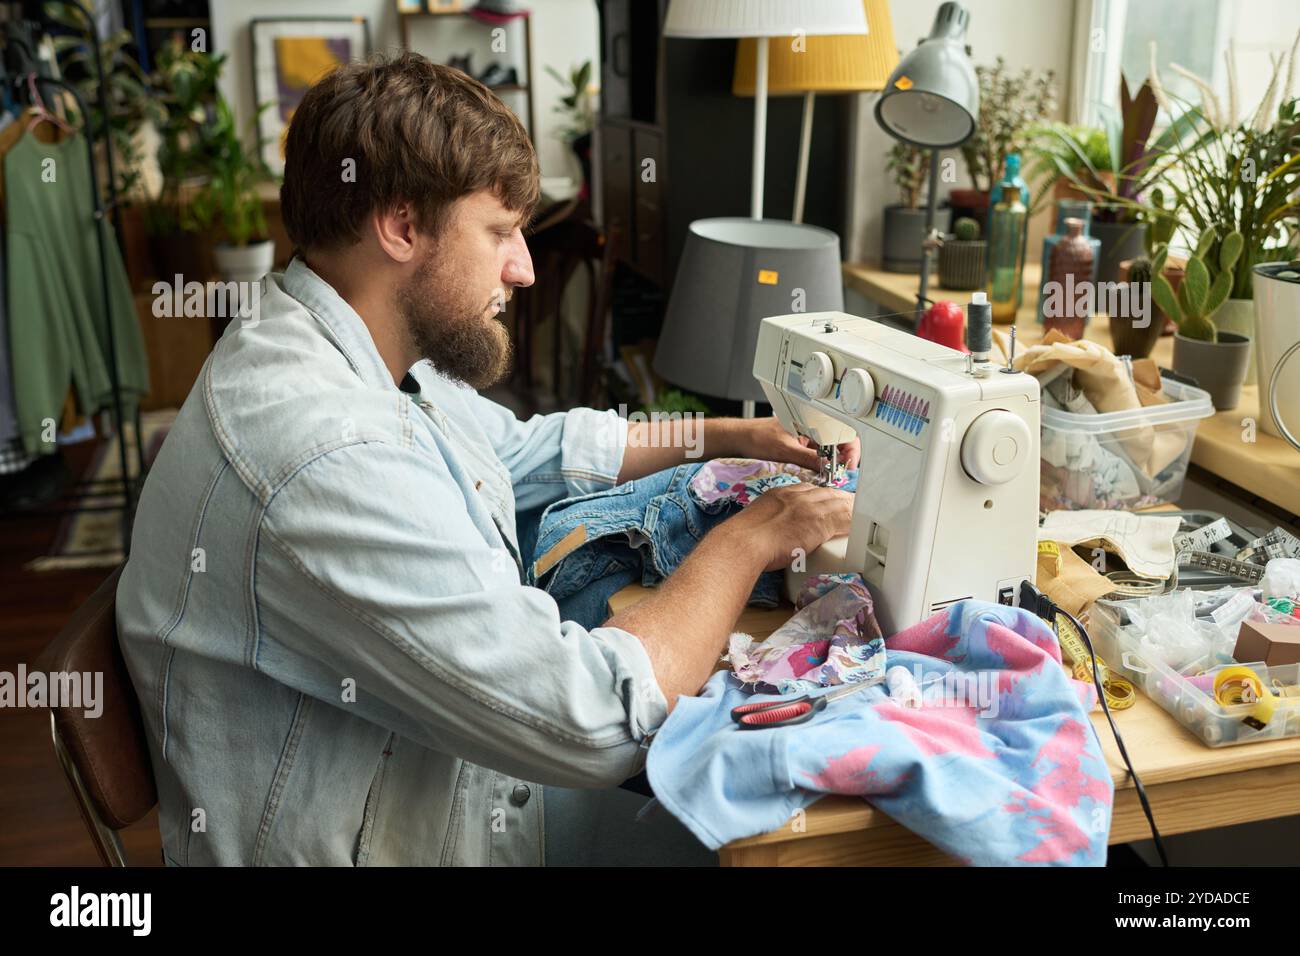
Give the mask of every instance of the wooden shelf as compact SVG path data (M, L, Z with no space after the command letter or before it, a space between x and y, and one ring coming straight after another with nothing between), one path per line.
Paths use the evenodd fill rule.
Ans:
M1267 434L1255 427L1253 444L1245 440L1250 434L1249 421L1260 422L1260 403L1258 386L1243 386L1238 406L1200 421L1190 461L1214 475L1253 494L1290 513L1300 515L1300 454L1282 439ZM842 270L846 285L891 312L907 312L913 308L919 282L917 274L885 272L874 264L844 262ZM1015 323L1019 341L1032 344L1041 340L1042 330L1036 319L1036 300L1040 271L1035 263L1025 267L1025 295ZM1084 337L1111 348L1108 322L1103 315L1089 323ZM1162 367L1172 367L1172 336L1162 336L1150 356ZM964 306L969 302L971 293L946 290L938 287L936 275L929 298L952 300Z

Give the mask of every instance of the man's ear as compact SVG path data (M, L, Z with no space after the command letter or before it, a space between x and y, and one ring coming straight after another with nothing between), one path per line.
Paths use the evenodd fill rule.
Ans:
M416 233L413 208L407 203L400 203L387 210L376 210L371 217L371 226L381 250L395 262L406 263L412 260L415 254Z

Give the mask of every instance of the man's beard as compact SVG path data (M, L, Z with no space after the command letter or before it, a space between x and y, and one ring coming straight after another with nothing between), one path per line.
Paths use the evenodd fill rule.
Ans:
M511 371L512 345L508 331L503 323L484 317L491 303L473 303L469 292L440 276L431 255L430 260L422 271L397 290L396 303L411 342L421 358L426 359L443 375L462 382L477 390L486 388L502 380Z

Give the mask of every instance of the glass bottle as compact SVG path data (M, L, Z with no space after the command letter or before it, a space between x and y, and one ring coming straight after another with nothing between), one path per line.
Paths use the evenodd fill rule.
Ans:
M999 199L991 208L988 245L989 297L992 304L992 315L994 323L1009 324L1014 323L1022 291L1028 209L1013 178L1009 176L1002 181Z
M1092 201L1077 199L1059 199L1056 204L1055 232L1044 237L1042 249L1040 282L1038 294L1037 320L1040 324L1044 322L1044 310L1045 288L1050 276L1051 249L1067 234L1066 220L1074 218L1082 221L1082 234L1088 241L1091 246L1093 257L1092 271L1088 280L1096 287L1100 257L1100 240L1090 236Z

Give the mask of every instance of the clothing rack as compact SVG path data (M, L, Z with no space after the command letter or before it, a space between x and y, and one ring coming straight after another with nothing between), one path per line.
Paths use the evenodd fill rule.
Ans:
M17 91L30 82L64 91L72 97L82 121L82 133L87 149L100 271L100 282L105 322L107 326L108 366L112 397L108 410L117 439L120 474L118 479L87 479L76 482L62 494L62 503L54 506L0 512L0 518L18 518L121 510L123 514L123 552L129 551L130 533L136 501L135 482L144 476L143 443L138 401L134 410L134 449L137 465L137 477L132 479L129 469L118 353L112 317L112 296L110 291L108 250L102 224L106 217L117 234L116 210L117 196L106 78L95 21L84 5L77 0L65 0L77 10L90 27L89 44L98 85L98 103L103 126L98 132L106 146L107 198L101 198L95 159L96 132L91 121L91 115L77 88L64 80L40 75L38 58L32 44L22 32L34 36L44 32L41 24L23 20L0 23L7 44L23 52L27 72L7 78ZM93 500L111 493L115 487L121 495L121 503L96 504Z

